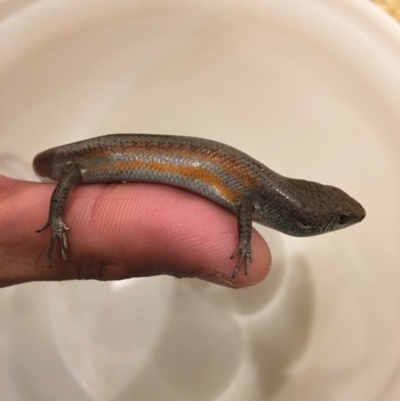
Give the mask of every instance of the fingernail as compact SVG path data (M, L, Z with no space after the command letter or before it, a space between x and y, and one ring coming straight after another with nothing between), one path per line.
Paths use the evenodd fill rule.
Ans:
M242 287L229 276L228 278L226 275L219 273L208 273L200 276L197 276L197 278L219 285L230 288L240 288Z

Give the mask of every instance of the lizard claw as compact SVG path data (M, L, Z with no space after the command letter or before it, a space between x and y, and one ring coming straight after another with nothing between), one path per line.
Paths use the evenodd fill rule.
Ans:
M67 261L67 257L65 251L68 247L67 237L65 232L69 230L69 229L65 224L61 217L57 217L50 220L43 226L35 231L39 233L48 227L50 227L51 231L51 235L50 242L48 250L47 267L49 268L53 267L51 265L52 254L55 241L57 240L59 241L62 258L65 261Z
M249 264L253 261L253 257L251 248L250 244L246 242L247 243L240 243L239 245L233 254L232 253L231 259L235 259L239 252L240 253L240 257L233 274L232 279L236 277L244 261L245 263L245 275L248 275L249 271Z

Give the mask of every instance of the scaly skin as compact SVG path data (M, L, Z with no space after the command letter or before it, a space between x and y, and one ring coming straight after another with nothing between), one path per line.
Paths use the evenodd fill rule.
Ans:
M249 265L252 260L251 245L252 220L292 236L312 236L347 227L361 221L365 216L365 211L359 203L344 192L337 188L308 181L288 178L278 174L244 153L227 145L210 140L192 137L137 134L114 134L82 141L46 150L35 157L33 164L37 175L59 181L52 197L48 222L36 231L40 232L50 225L51 231L51 239L48 256L48 266L51 267L52 250L55 240L59 240L63 258L66 259L67 240L65 231L68 230L63 220L63 216L68 196L73 186L78 183L130 182L139 181L162 183L183 188L203 196L238 215L239 244L231 258L241 255L232 277L237 275L244 262L246 275L249 271Z

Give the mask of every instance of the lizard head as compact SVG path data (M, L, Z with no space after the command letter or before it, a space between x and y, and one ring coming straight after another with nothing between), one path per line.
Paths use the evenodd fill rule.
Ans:
M339 188L333 186L311 183L309 186L311 200L309 204L304 205L303 213L297 215L296 223L299 229L295 235L302 236L308 236L321 234L345 228L355 224L363 220L366 214L365 210L360 203Z
M334 231L348 227L363 220L366 214L362 205L342 190L333 186L321 184L309 181L293 179L287 179L284 186L276 191L280 194L278 199L271 202L271 199L265 199L259 210L259 216L255 220L265 225L292 236L313 236Z

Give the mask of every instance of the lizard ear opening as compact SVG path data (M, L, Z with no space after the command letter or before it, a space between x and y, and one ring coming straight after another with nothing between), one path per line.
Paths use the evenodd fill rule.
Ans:
M309 229L310 227L310 226L303 222L299 221L297 221L297 224L300 228L305 229Z

